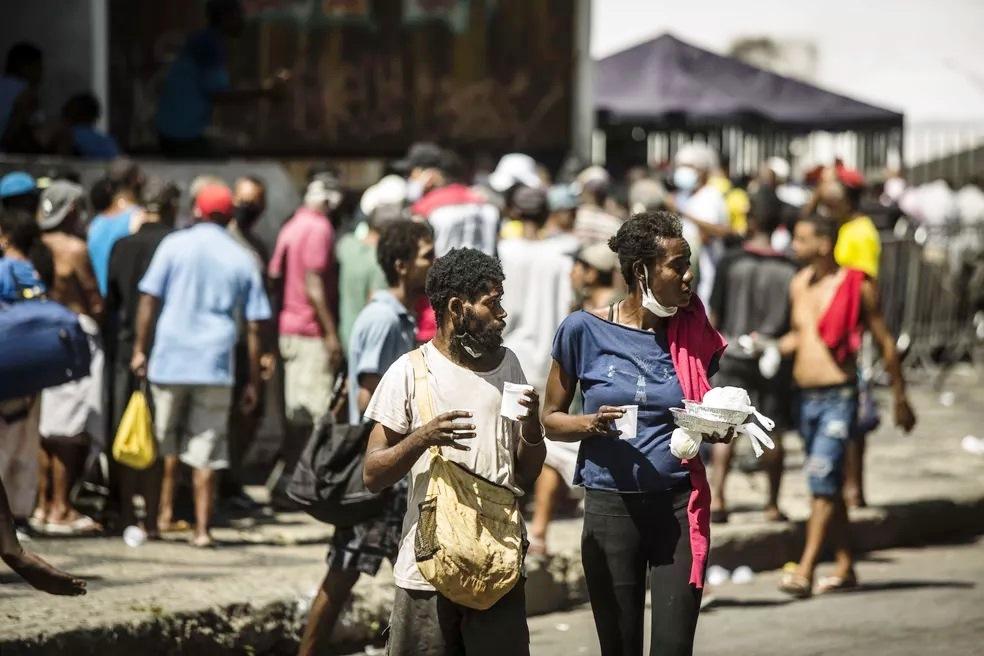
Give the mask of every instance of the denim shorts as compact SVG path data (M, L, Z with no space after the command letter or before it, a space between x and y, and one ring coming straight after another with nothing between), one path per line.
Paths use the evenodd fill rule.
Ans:
M839 386L801 390L800 431L805 443L807 457L805 467L810 491L813 496L833 496L842 492L844 459L848 440L854 437L857 412L857 388L853 385Z

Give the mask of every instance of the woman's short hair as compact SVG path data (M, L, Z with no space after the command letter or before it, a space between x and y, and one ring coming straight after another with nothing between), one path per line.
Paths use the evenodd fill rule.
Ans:
M635 214L621 226L616 234L608 242L609 247L618 255L621 271L630 290L635 288L636 281L633 271L636 262L644 263L655 258L662 258L665 254L664 239L682 238L682 223L679 216L669 211L659 210L650 212L644 212Z

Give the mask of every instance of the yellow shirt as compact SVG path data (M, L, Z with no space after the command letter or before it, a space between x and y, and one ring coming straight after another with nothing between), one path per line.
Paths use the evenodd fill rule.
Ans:
M730 228L740 234L745 234L747 227L747 217L750 207L750 201L747 192L739 187L733 187L729 179L721 175L716 175L709 178L709 183L720 191L724 197L729 217Z
M857 269L862 271L872 278L877 278L878 274L881 246L878 231L871 219L864 215L860 215L844 224L839 229L837 242L834 251L835 261L842 267Z

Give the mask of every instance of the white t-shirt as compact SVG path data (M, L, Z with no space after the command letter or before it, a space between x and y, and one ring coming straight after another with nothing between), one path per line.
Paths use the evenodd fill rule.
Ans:
M526 379L515 355L507 349L500 365L490 372L474 372L454 364L428 342L422 348L429 371L430 392L435 416L453 410L470 410L473 414L472 422L477 426L476 437L466 441L471 450L441 449L445 458L494 483L508 487L519 496L524 492L516 485L514 454L520 439L520 423L500 417L502 390L505 382L526 384ZM422 426L414 393L414 375L410 356L406 353L385 372L370 401L365 416L398 433L407 435ZM407 511L404 519L399 552L394 568L395 584L404 589L430 591L435 590L420 574L415 558L414 543L419 514L419 504L424 500L429 482L430 452L428 451L411 467Z
M683 212L702 221L717 225L729 225L729 217L726 203L720 191L712 185L706 184L685 200L682 206ZM701 246L699 256L699 272L698 295L705 305L709 304L717 263L724 251L723 240L716 238ZM695 225L689 221L685 221L684 235L693 250L693 241L695 232L699 241L699 233Z
M561 235L556 241L551 238L540 240L516 239L504 240L499 243L499 257L505 277L502 304L507 314L503 338L505 346L515 353L530 384L543 394L552 359L552 342L557 329L570 310L573 298L570 276L573 265L573 254L567 241Z

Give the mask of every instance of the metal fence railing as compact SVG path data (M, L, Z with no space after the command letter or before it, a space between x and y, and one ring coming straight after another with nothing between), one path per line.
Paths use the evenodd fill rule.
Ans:
M906 369L913 374L924 373L937 380L950 364L977 357L984 339L984 225L909 226L901 223L899 231L882 234L882 252L879 285L883 313L902 350L906 351Z

